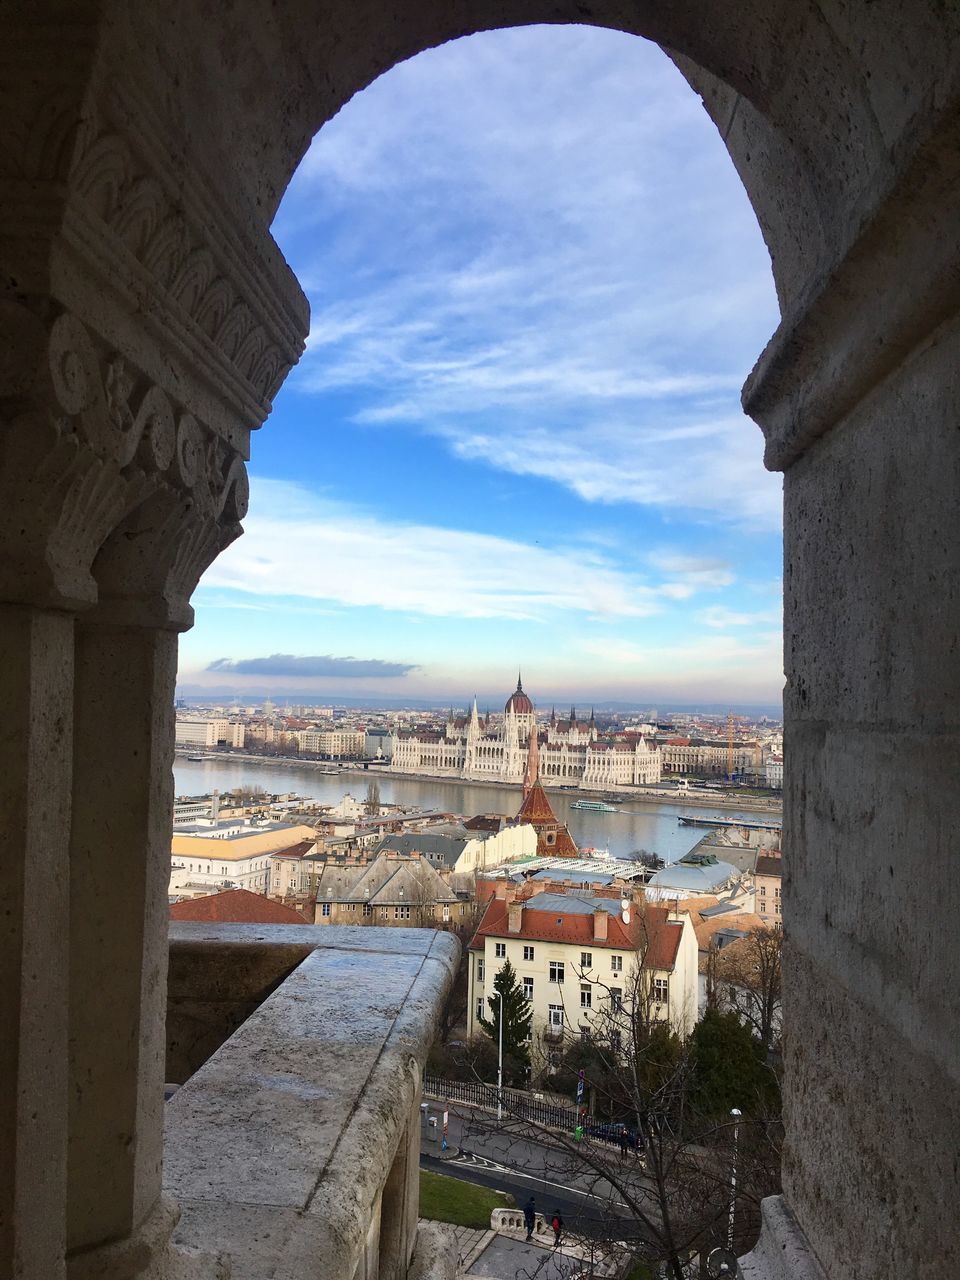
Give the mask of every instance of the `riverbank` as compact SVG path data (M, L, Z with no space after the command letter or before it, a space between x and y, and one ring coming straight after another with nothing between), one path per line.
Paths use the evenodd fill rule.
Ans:
M353 762L337 765L329 761L309 760L298 757L267 756L228 751L204 752L203 760L250 764L278 768L310 770L326 777L341 777L345 779L389 779L425 783L453 783L466 786L474 785L495 788L516 795L519 785L495 779L465 780L454 775L442 776L393 770L390 766L374 765L364 768ZM600 790L544 784L547 791L569 799L592 798L614 795L631 805L661 806L668 804L687 809L720 811L732 810L762 814L778 820L782 814L782 803L776 800L753 796L740 797L721 792L687 793L670 789L637 791L623 788ZM177 750L176 757L187 761L195 753Z

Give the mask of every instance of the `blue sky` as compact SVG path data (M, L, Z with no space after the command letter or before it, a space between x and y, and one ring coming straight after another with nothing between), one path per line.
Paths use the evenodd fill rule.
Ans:
M278 212L273 233L311 300L312 324L307 350L254 443L246 534L211 567L196 594L197 625L181 642L181 689L454 698L505 693L519 665L534 697L776 703L782 687L780 478L763 471L761 435L739 408L739 386L779 320L768 259L753 212L713 125L678 72L656 47L632 37L588 27L537 27L479 35L429 51L391 70L349 103L316 137Z

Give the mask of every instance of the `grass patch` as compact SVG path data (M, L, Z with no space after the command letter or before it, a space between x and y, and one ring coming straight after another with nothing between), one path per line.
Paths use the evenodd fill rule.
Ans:
M489 1229L492 1209L513 1207L514 1201L512 1196L455 1178L420 1170L420 1216L427 1219L468 1227Z
M645 1263L636 1260L632 1266L625 1279L626 1280L654 1280L654 1273L652 1267Z

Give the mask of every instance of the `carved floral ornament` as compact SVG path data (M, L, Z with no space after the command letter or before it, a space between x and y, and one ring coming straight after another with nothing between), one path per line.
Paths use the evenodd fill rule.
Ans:
M121 559L133 566L134 592L179 596L184 605L204 568L238 533L248 506L248 481L242 457L115 350L105 349L75 315L64 311L48 325L41 317L45 302L34 307L0 301L0 485L0 599L91 604L98 598L99 558L121 536L107 560L115 569Z
M64 313L54 322L49 336L48 361L52 390L66 418L60 430L77 430L97 456L115 461L122 470L133 465L191 492L202 515L240 522L248 509L249 490L244 461L215 434L204 430L190 413L176 410L163 389L143 379L116 352L102 362L86 329L76 317Z

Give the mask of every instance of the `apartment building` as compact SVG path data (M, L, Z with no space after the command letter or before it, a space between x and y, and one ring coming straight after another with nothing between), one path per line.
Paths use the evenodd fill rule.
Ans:
M298 867L304 855L316 848L316 833L309 827L285 823L250 823L241 820L218 823L197 823L175 830L171 843L171 873L168 890L169 896L192 897L214 892L224 887L245 889L262 894L270 894L273 865L281 851L299 850L296 856ZM284 860L284 885L288 885L289 877Z
M243 723L230 721L222 718L190 719L178 717L176 721L176 745L184 747L199 747L212 748L223 746L239 749L245 746L245 729Z
M609 1012L639 993L649 1000L652 1018L670 1023L681 1036L689 1034L697 1018L697 940L688 916L674 918L664 906L589 893L542 893L527 899L518 895L491 898L470 947L468 987L468 1032L471 1037L480 1031L479 1017L487 1018L496 975L507 960L512 965L533 1008L533 1034L547 1046L557 1046L568 1036L600 1031Z
M319 878L316 895L315 923L319 925L359 924L417 927L433 927L464 922L473 908L453 890L424 857L402 855L395 852L384 852L371 860L346 863L327 862Z
M765 924L782 924L782 858L780 849L761 852L758 856L754 875L755 897L755 912Z

